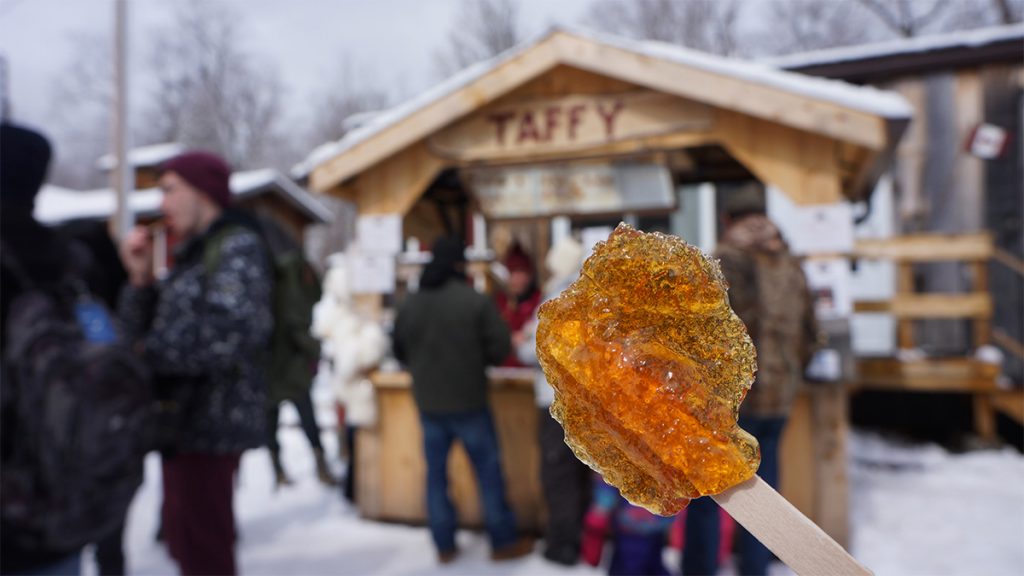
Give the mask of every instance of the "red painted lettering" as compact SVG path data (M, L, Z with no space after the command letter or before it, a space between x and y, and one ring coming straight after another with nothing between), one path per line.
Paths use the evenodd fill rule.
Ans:
M581 121L580 116L585 109L585 105L578 104L570 107L568 114L569 118L568 127L568 135L570 140L576 140L576 130Z
M601 103L596 104L597 113L602 117L605 125L606 139L611 140L614 135L614 125L615 119L619 112L624 108L624 104L622 100L615 100L614 103L609 111L605 110Z
M497 140L499 145L504 145L505 126L507 122L515 116L515 112L501 112L492 114L487 117L487 120L495 124L496 134Z
M553 136L553 132L559 123L558 119L562 112L561 107L559 106L552 106L545 109L545 132L542 141L549 142Z
M536 141L540 140L540 136L535 125L532 111L525 111L520 120L517 144L523 144L528 138Z

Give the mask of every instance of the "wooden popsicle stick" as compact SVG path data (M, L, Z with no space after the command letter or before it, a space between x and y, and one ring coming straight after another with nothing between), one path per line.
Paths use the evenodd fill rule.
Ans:
M871 575L871 571L856 561L847 551L758 476L754 476L748 480L712 497L728 513L797 574L811 576L848 575Z

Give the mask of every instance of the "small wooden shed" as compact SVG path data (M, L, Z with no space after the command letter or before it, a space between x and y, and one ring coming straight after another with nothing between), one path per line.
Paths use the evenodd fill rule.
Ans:
M636 41L557 27L535 41L470 68L408 102L383 113L339 141L319 147L298 169L313 190L354 201L361 215L400 214L403 218L403 234L426 240L461 222L466 231L474 213L494 222L550 221L552 217L583 214L612 216L671 208L606 173L588 176L605 182L600 194L569 182L517 196L515 185L493 192L487 178L531 178L531 167L568 171L587 166L653 165L664 168L673 183L757 180L778 187L799 204L826 204L867 198L910 118L910 108L899 95L783 71L750 62L717 57L666 44ZM416 521L424 519L422 448L406 375L385 374L377 378L381 418L377 427L360 432L357 495L361 512L371 518ZM842 542L846 534L845 451L811 446L813 433L834 438L845 422L841 392L831 390L807 399L793 426L803 438L797 449L804 478L782 491ZM492 398L499 425L511 499L522 524L536 527L541 509L537 475L536 416L528 380L517 385L503 373ZM472 482L458 478L469 470L459 455L452 460L456 499L463 521L479 520ZM452 219L441 217L454 203L458 208ZM812 465L815 458L831 461L831 467Z

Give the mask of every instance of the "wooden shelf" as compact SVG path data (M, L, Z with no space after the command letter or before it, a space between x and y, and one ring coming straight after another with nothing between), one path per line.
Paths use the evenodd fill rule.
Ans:
M933 359L917 361L903 361L893 358L869 358L858 360L859 388L914 391L919 392L988 392L998 390L995 381L999 371L998 366L966 358Z

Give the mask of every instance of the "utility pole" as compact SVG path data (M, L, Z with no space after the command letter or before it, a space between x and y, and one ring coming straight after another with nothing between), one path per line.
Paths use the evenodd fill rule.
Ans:
M115 150L116 166L114 174L114 183L117 196L117 207L113 224L114 234L118 240L123 239L134 226L134 216L129 203L129 197L134 188L134 171L127 157L130 147L129 107L128 98L128 41L127 36L128 0L115 0L115 85L115 108L113 116L113 139Z

